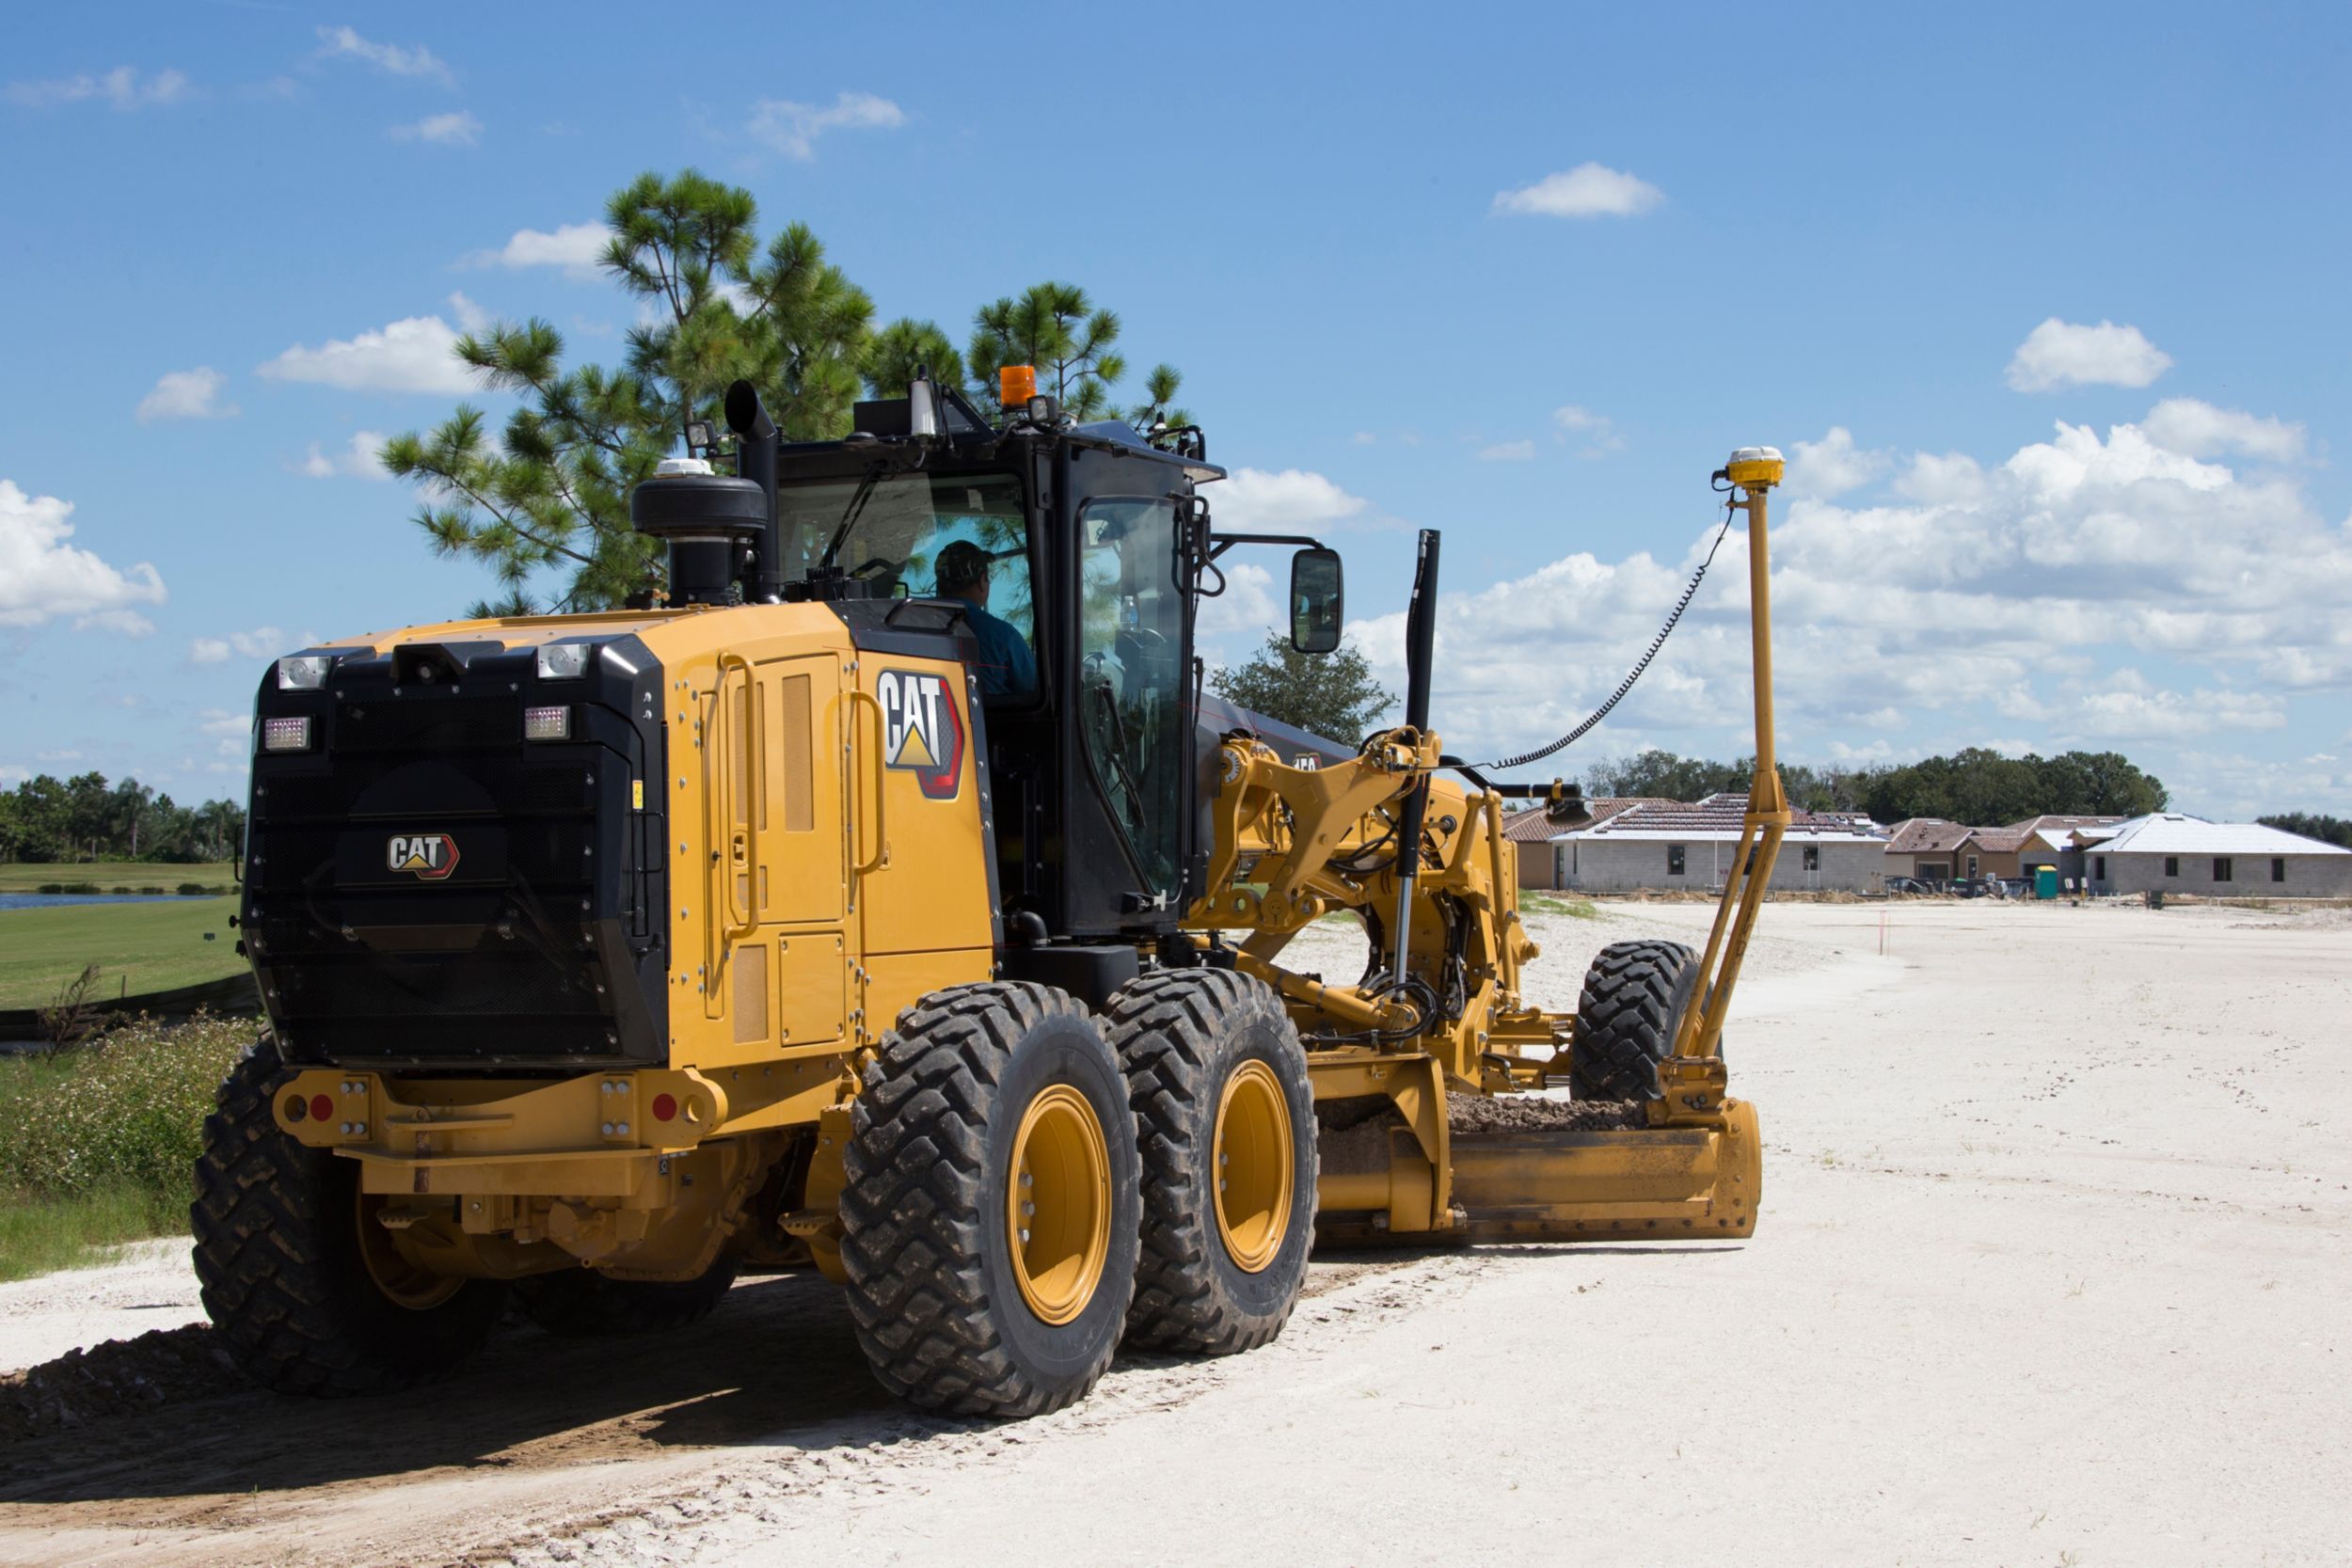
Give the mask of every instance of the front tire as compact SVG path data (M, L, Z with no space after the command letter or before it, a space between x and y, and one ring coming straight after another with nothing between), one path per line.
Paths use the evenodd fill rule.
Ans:
M205 1121L190 1215L202 1304L231 1357L256 1381L281 1393L341 1396L390 1391L446 1374L479 1349L500 1316L507 1288L501 1282L433 1276L405 1262L372 1213L376 1202L360 1194L358 1163L304 1147L278 1130L272 1114L271 1095L290 1075L273 1040L265 1036L239 1059L216 1093L216 1109Z
M1573 1099L1614 1101L1657 1100L1661 1095L1657 1069L1673 1051L1677 1036L1692 1001L1700 968L1700 956L1690 946L1670 941L1642 940L1609 943L1595 957L1585 979L1572 1024L1570 1050L1571 1094Z
M898 1018L853 1103L841 1210L849 1302L860 1342L883 1386L918 1406L971 1415L1018 1418L1058 1409L1085 1396L1109 1367L1134 1290L1139 1212L1135 1123L1116 1060L1086 1008L1064 992L1032 983L979 983L931 993Z
M1112 1040L1125 1068L1143 1163L1143 1227L1136 1300L1128 1315L1127 1341L1140 1348L1186 1354L1228 1354L1257 1348L1279 1335L1303 1290L1315 1217L1319 1164L1311 1083L1296 1028L1270 987L1230 970L1191 969L1162 972L1132 983L1114 997L1108 1014Z

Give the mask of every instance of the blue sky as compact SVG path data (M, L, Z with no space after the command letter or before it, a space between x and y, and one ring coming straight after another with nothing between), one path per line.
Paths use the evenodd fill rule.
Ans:
M1077 280L1121 312L1135 361L1175 360L1231 482L1218 516L1320 531L1347 552L1355 634L1392 678L1413 528L1447 531L1439 721L1454 750L1495 755L1563 731L1611 689L1667 608L1715 515L1706 476L1735 444L1775 442L1796 460L1775 529L1784 748L1794 759L1900 758L1964 744L2124 750L2201 812L2352 808L2352 491L2337 460L2352 402L2344 79L2352 12L2127 8L1490 9L1433 22L1422 8L1217 8L1037 17L972 8L782 8L745 29L660 27L644 10L414 6L372 10L204 4L121 8L103 30L54 8L0 21L0 181L8 373L0 387L0 778L95 768L191 797L243 790L245 714L267 656L306 639L451 615L485 586L473 569L431 559L408 520L418 498L371 468L373 439L432 422L463 394L437 349L477 316L547 316L582 357L612 357L633 309L610 284L560 264L612 189L641 170L698 166L753 190L767 226L804 219L885 316L931 316L961 340L974 305L1049 276ZM1720 756L1748 741L1739 535L1638 695L1564 764L1652 742ZM1232 654L1270 612L1270 578L1250 578L1216 626Z

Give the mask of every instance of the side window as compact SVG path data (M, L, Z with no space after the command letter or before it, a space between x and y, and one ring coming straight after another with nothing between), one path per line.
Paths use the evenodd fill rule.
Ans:
M1667 848L1667 875L1674 877L1679 877L1686 874L1686 847L1678 845L1670 845Z
M1803 847L1803 869L1807 872L1818 872L1820 868L1820 849L1818 846L1807 845Z
M2233 880L2233 868L2232 857L2216 857L2213 862L2213 880L2217 883L2228 882Z
M2284 857L2272 857L2270 863L2270 880L2274 883L2283 883L2286 879L2286 863Z
M1090 499L1079 516L1081 591L1077 689L1078 723L1092 773L1150 885L1144 891L1175 896L1180 889L1180 801L1185 765L1184 678L1181 665L1184 605L1176 581L1176 522L1174 503L1164 498Z

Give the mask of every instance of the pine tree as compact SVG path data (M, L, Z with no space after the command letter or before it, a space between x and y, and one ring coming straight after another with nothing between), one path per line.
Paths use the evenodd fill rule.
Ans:
M524 395L495 444L481 410L464 404L430 433L398 435L383 450L385 467L421 485L427 498L416 520L439 554L473 558L490 566L505 593L473 608L477 615L609 608L647 583L658 556L652 541L634 532L628 515L628 492L681 445L690 420L718 420L724 388L739 377L754 381L787 438L817 439L846 435L873 315L870 299L830 262L805 225L788 225L761 253L755 243L756 206L749 193L688 171L666 181L647 173L613 196L606 212L612 237L599 264L654 315L630 332L625 366L564 368L563 336L544 319L503 323L460 340L456 351L487 388ZM543 603L532 586L550 568L569 575L564 591Z

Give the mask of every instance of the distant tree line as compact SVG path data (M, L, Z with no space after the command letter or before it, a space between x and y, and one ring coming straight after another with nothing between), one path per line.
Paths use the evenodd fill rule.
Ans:
M1926 816L1978 826L2010 823L2043 814L2134 816L2164 809L2169 797L2161 783L2119 753L2073 752L2047 758L2033 754L2013 758L1980 747L1905 764L1876 764L1855 768L1783 765L1783 781L1792 804L1802 810L1863 812L1882 823ZM1746 790L1753 772L1753 756L1728 763L1684 757L1654 748L1630 757L1596 764L1584 773L1584 789L1593 797L1645 796L1692 801L1713 792Z
M2285 813L2261 816L2257 820L2261 823L2280 830L2352 849L2352 820L2323 815L2304 813Z
M61 863L100 860L185 863L232 859L243 839L246 813L241 804L220 799L187 807L131 779L113 784L94 770L63 781L44 773L0 794L0 862Z

